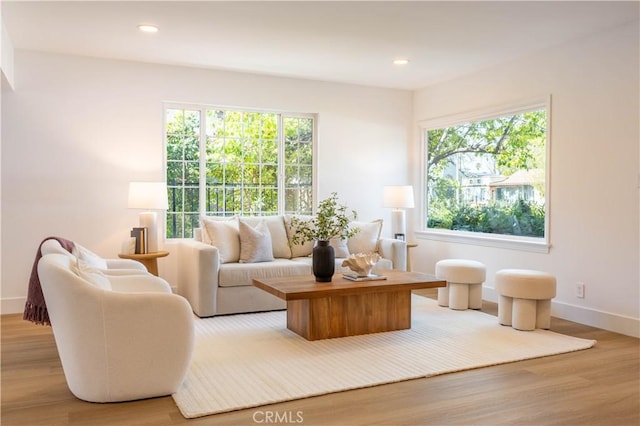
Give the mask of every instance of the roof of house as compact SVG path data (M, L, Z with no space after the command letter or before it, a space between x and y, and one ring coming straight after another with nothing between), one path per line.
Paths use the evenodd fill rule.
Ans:
M544 183L544 169L532 169L530 170L519 170L514 173L503 180L491 183L490 187L518 186L541 184Z

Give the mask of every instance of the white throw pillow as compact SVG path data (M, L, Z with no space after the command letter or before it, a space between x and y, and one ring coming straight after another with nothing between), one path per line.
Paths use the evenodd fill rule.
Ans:
M100 269L107 269L107 264L106 260L82 246L74 242L73 254L80 260L87 263L89 266L94 267Z
M287 259L291 258L291 250L285 227L284 217L281 215L276 216L267 216L245 217L240 218L250 225L255 228L261 221L265 222L269 230L271 237L273 257L278 258L283 258Z
M291 247L291 253L292 257L303 257L310 256L312 253L314 242L312 241L308 241L304 243L293 245L292 240L294 234L294 230L291 223L292 215L285 215L285 226L290 247ZM313 219L313 216L305 215L296 215L297 218L301 220L309 220Z
M242 219L239 219L240 256L239 263L252 263L274 261L272 245L272 241L268 226L264 220L260 221L255 228Z
M358 228L359 230L353 237L349 238L347 245L350 253L356 254L359 253L367 254L368 253L377 252L378 248L378 242L381 232L383 223L382 218L371 222L357 222L355 221L350 223L351 228Z
M349 249L347 245L347 239L340 239L339 237L335 237L330 240L330 245L334 248L335 258L348 258L350 254Z
M240 257L240 241L238 227L238 221L236 217L225 220L213 219L206 217L201 217L201 221L204 229L203 236L206 234L208 243L213 246L217 247L219 252L220 263L229 263L238 262Z
M87 281L94 286L100 289L107 290L111 290L111 285L109 279L103 274L99 268L94 267L89 263L80 259L79 258L75 264L76 265L72 265L72 269L75 274L81 278Z
M195 236L196 232L194 229L194 239L211 245L211 240L207 231L206 227L206 223L217 222L225 222L237 220L237 216L208 216L204 215L200 217L200 234L201 234L199 239Z

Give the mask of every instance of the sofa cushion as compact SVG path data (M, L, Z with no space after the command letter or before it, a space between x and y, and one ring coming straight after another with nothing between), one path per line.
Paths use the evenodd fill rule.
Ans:
M383 223L382 218L371 222L362 222L354 221L349 224L353 228L357 227L360 230L348 240L347 245L350 253L354 254L361 253L366 253L377 252L378 248L378 242L381 232Z
M240 249L239 263L249 263L268 262L274 260L272 245L272 241L270 233L266 223L264 220L259 221L255 228L249 224L244 219L239 218L238 223L239 227Z
M376 272L384 270L393 270L393 263L391 259L381 258L378 263L377 262L372 271ZM335 275L337 275L351 271L349 267L345 266L342 266L343 259L336 258L335 263ZM301 257L299 258L294 258L291 260L298 262L306 264L312 269L312 257Z
M334 253L336 258L345 258L349 257L350 252L349 251L347 243L347 239L340 239L339 237L335 237L330 240L330 244L334 249Z
M304 243L293 245L292 240L294 233L294 229L291 223L292 215L285 215L284 220L288 239L291 250L291 258L306 256L310 256L311 255L314 243L313 241L309 241ZM296 215L295 217L301 220L312 220L314 216L306 215Z
M253 286L252 278L273 278L297 275L306 275L311 274L311 268L310 264L295 261L288 259L282 259L276 258L273 262L253 263L228 263L220 266L219 270L218 283L220 287Z
M291 258L291 249L289 245L289 241L285 227L284 216L280 215L278 216L243 217L240 218L244 221L254 227L261 221L265 222L268 228L271 237L273 257L278 258L284 258L288 259Z
M204 241L218 248L219 253L220 263L238 262L240 257L240 240L238 228L238 221L236 217L224 219L205 216L200 218L204 229L203 236Z

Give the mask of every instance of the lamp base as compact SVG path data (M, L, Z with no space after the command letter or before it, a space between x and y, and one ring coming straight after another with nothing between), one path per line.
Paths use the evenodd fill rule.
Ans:
M400 209L394 209L391 213L391 231L394 236L399 234L406 235L406 215L404 210Z
M147 227L147 245L149 253L153 253L158 251L157 213L155 212L142 212L139 216L139 223L140 227Z

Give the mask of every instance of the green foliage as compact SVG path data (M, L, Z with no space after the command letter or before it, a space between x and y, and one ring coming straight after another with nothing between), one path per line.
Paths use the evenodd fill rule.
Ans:
M315 216L309 220L303 220L297 217L292 218L292 226L294 233L291 241L295 244L300 244L308 241L323 240L327 241L335 237L342 239L351 237L358 232L358 228L353 228L349 226L350 221L357 218L357 213L352 210L350 216L347 212L347 206L338 203L338 198L337 193L333 192L330 197L320 202Z
M167 181L169 189L169 204L167 226L167 237L179 237L191 235L194 224L193 218L200 214L200 186L205 185L205 213L227 216L235 214L254 215L270 215L279 213L279 193L284 190L285 212L305 214L311 211L312 204L313 160L313 119L308 117L283 117L284 129L278 130L279 114L273 113L210 109L201 110L167 109L166 114L166 129ZM284 137L284 157L280 159L278 135L281 131ZM277 178L280 162L284 162L284 183ZM202 125L204 129L205 140L201 141ZM200 154L201 144L204 150L204 160ZM201 167L204 178L201 182Z
M430 205L428 227L433 228L468 231L473 232L539 237L544 237L545 223L545 215L544 206L540 206L534 203L530 203L519 199L516 203L493 203L483 206L476 206L464 205L451 209L438 204L438 203Z
M489 175L509 176L520 170L544 171L546 158L546 132L547 124L546 109L532 111L462 124L446 128L427 130L427 151L428 220L427 227L486 233L520 235L544 237L545 210L543 206L521 200L511 204L490 199L489 186L485 183L484 192L480 193L466 179ZM544 197L544 175L540 175L530 184ZM469 196L467 190L476 195L471 203ZM484 167L482 174L473 167Z
M481 121L472 122L446 128L428 130L427 135L427 167L429 179L440 175L455 155L471 153L478 155L489 154L495 156L501 172L507 176L520 169L544 168L546 121L546 110L539 110Z

